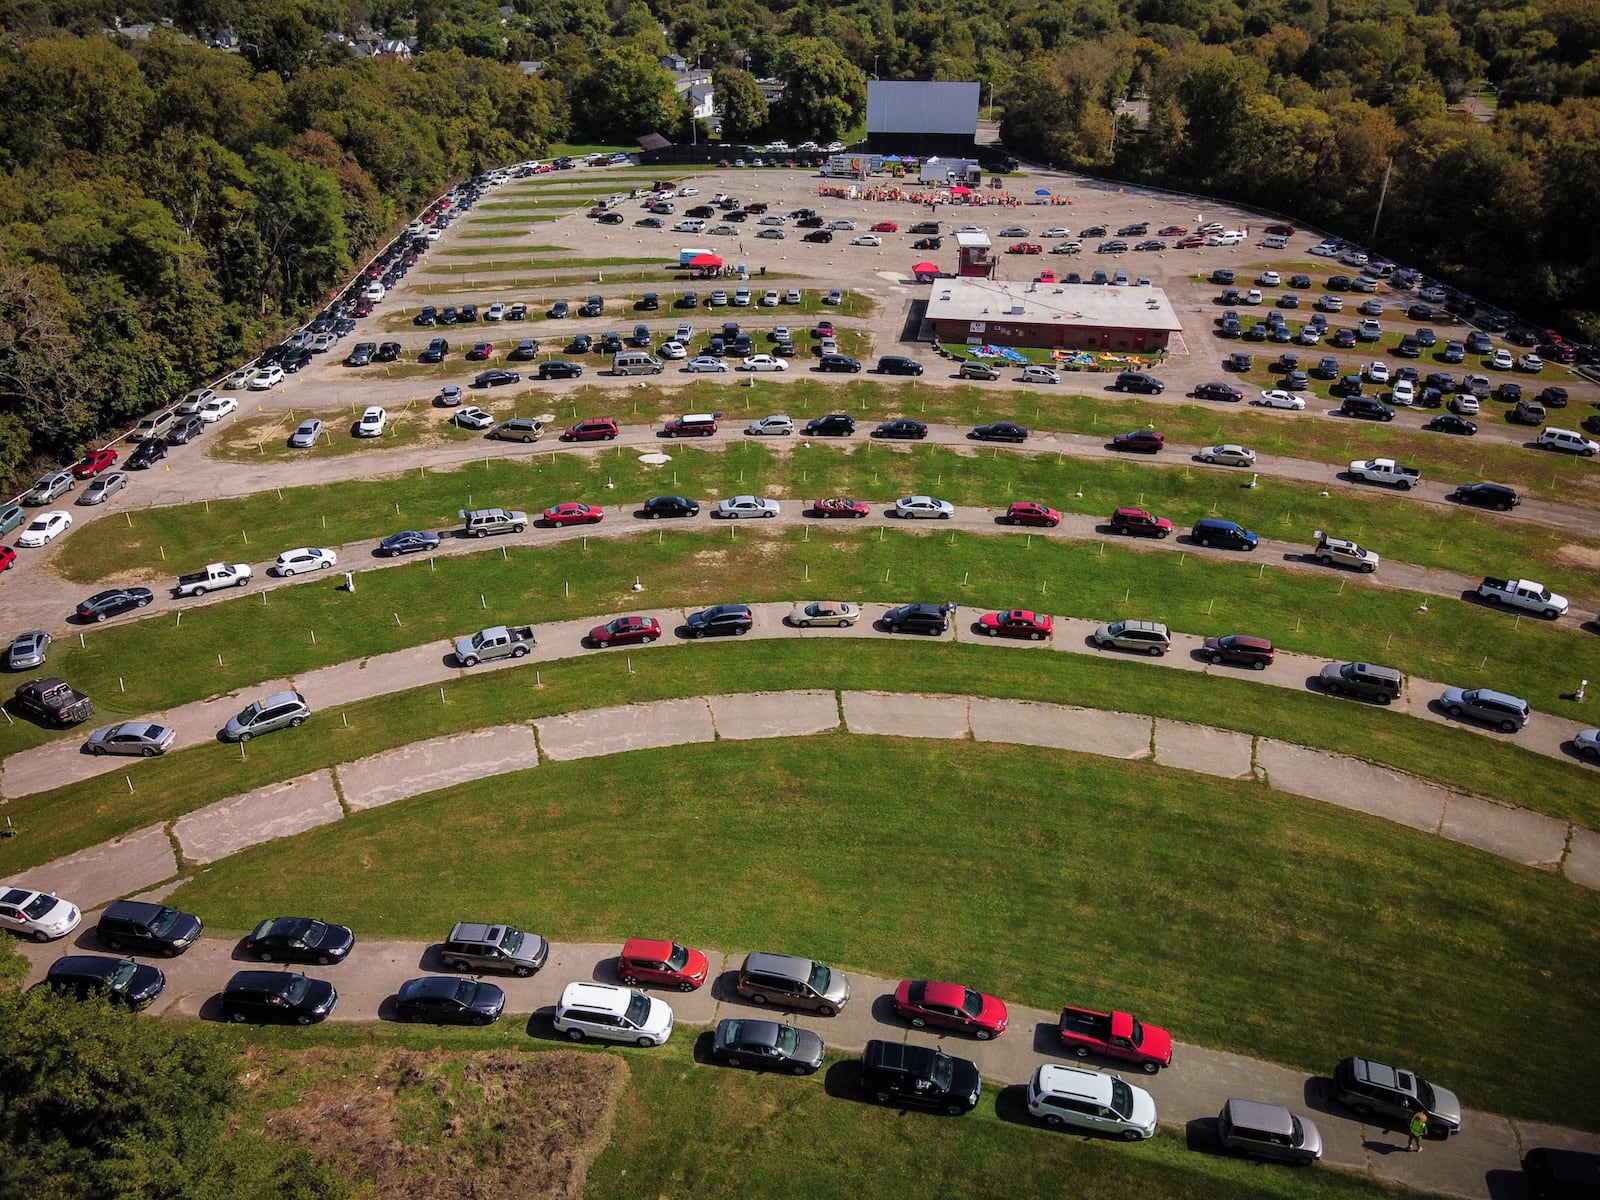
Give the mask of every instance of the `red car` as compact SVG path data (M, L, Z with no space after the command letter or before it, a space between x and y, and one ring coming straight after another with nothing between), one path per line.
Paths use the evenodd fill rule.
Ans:
M1111 532L1123 534L1150 536L1163 539L1169 536L1173 530L1172 522L1166 518L1157 516L1146 510L1121 506L1113 514L1110 522Z
M543 517L548 524L560 527L576 524L590 524L600 522L604 516L604 509L576 502L565 502L546 509Z
M675 987L684 992L693 991L704 984L708 973L708 959L700 950L684 947L668 940L631 938L625 944L618 962L617 973L622 983L630 987L651 984Z
M867 502L846 498L814 499L809 505L813 516L825 518L837 517L860 518L870 515L871 509Z
M989 636L999 636L1022 637L1037 641L1050 637L1053 632L1053 621L1050 616L1026 610L1009 610L985 613L980 619L979 625L982 632Z
M1025 526L1035 526L1053 528L1060 524L1060 514L1057 510L1036 502L1014 502L1009 507L1003 519L1006 524Z
M1167 1031L1138 1021L1129 1014L1119 1012L1105 1013L1065 1006L1059 1022L1059 1035L1063 1044L1082 1058L1092 1053L1133 1062L1152 1075L1172 1062L1172 1037Z
M489 359L494 351L491 343L479 342L467 353L466 359L470 361L483 361Z
M871 226L871 231L877 233L895 233L900 229L897 223L890 221L881 221ZM754 211L753 206L749 211Z
M0 545L0 571L11 569L14 565L17 556L15 550L8 546Z
M835 337L835 327L831 321L825 320L818 323L813 332L814 337L820 338Z
M917 1029L930 1025L972 1033L978 1040L988 1040L1005 1032L1009 1016L1004 1002L960 985L929 981L904 980L897 986L894 1002L895 1011Z
M1174 243L1174 247L1179 249L1196 248L1204 246L1205 238L1199 235L1189 235L1179 239Z
M634 616L618 617L605 625L594 627L588 635L588 642L599 648L605 648L611 645L623 645L653 642L661 636L661 625L654 617Z
M1269 235L1282 236L1292 236L1297 232L1296 227L1286 224L1270 224L1265 227L1265 233Z
M1150 430L1136 430L1118 434L1113 439L1114 448L1121 451L1152 453L1158 453L1164 446L1164 438L1161 433Z
M117 460L117 454L115 450L108 447L88 452L84 458L72 467L72 475L81 480L90 479L111 467Z
M1159 236L1164 237L1178 237L1187 234L1187 227L1169 226L1159 230Z
M1028 242L1018 242L1008 247L1006 253L1024 255L1036 255L1044 253L1042 245Z
M620 432L617 422L611 418L591 418L583 420L568 428L562 436L563 441L614 440Z

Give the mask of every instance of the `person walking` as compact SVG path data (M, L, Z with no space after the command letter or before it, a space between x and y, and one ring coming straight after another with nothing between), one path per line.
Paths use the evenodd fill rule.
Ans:
M1413 1152L1420 1151L1422 1138L1427 1131L1428 1119L1424 1112L1419 1111L1412 1116L1408 1128L1408 1143L1406 1149Z

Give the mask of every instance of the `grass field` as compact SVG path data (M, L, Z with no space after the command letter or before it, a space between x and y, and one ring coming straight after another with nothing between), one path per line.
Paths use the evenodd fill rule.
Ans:
M824 735L782 742L713 744L564 764L463 786L373 812L216 863L170 898L218 931L247 930L262 912L308 908L375 938L437 938L466 910L488 912L561 941L617 941L642 928L725 949L780 948L878 977L956 977L1008 999L1048 1010L1068 999L1143 1013L1185 1039L1324 1073L1353 1047L1447 1082L1475 1108L1600 1128L1600 1102L1564 1036L1523 1040L1512 1072L1497 1053L1508 1025L1577 1032L1600 999L1600 894L1430 836L1244 783L1030 748ZM1224 945L1230 969L1215 969ZM1405 870L1372 869L1398 859Z

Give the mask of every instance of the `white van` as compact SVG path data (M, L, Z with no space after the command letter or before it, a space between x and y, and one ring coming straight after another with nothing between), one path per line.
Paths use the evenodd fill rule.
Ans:
M171 410L163 410L145 417L140 420L134 431L133 437L137 440L164 436L167 431L173 423L174 415Z
M1539 436L1536 443L1538 447L1578 454L1587 457L1593 457L1600 449L1600 444L1585 437L1582 433L1557 427L1546 427Z
M1263 238L1259 244L1264 248L1277 250L1287 248L1289 241L1288 237L1280 235L1270 235Z
M645 351L639 350L626 350L614 354L612 373L619 376L649 374L661 374L663 367L661 361Z
M383 286L380 282L372 281L365 289L363 293L363 299L373 303L377 303L382 301L385 295L385 290Z

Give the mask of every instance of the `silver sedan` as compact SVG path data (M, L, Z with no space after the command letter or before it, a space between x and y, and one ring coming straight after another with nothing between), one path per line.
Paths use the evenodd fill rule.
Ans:
M954 507L950 502L923 495L917 495L900 498L896 503L892 511L895 516L905 519L948 519L954 514Z
M749 517L773 518L780 514L780 506L777 501L751 495L745 495L724 499L719 502L715 511L716 516L726 519L735 519Z
M101 728L91 735L84 746L88 753L95 755L109 754L152 757L165 753L175 741L175 731L169 727L140 721L131 721Z
M844 628L857 624L862 612L858 604L832 600L811 602L796 606L788 615L787 620L792 627L808 628L814 625L829 625Z
M78 500L76 504L84 506L100 504L124 488L129 483L129 476L121 471L114 471L98 477L88 486Z

